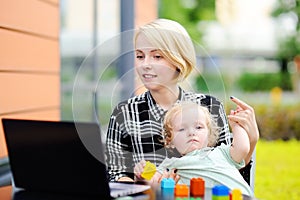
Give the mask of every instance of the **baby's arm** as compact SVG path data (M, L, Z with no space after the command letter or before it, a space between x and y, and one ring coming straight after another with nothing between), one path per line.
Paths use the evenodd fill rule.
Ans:
M156 171L156 172L148 183L149 183L149 186L150 184L152 188L156 188L160 186L161 182L164 178L170 178L174 180L176 184L179 181L180 177L178 174L177 175L174 169L169 172L168 170L165 170L163 174L159 173L161 172Z
M142 160L134 167L135 179L137 181L143 181L147 183L149 185L151 185L151 187L156 188L159 186L160 186L162 179L166 178L170 178L174 179L176 183L177 183L180 177L176 172L178 170L174 169L172 169L169 173L169 170L167 169L162 173L161 173L158 171L156 171L150 180L145 180L142 176L146 166L146 161Z
M149 180L148 184L151 185L152 188L156 188L160 186L160 183L162 179L163 176L164 175L158 172L156 172L151 179L152 180Z
M154 174L150 180L148 180L148 181L143 178L142 175L145 169L146 163L146 161L145 160L141 160L138 164L136 164L134 168L135 178L138 181L143 181L145 182L152 187L157 188L160 184L161 181L164 176L164 174L162 174L157 171Z
M229 119L229 123L231 127L233 135L233 141L232 145L230 149L230 154L233 160L239 163L244 159L247 164L248 159L250 159L249 154L248 156L250 149L250 144L248 135L246 131L237 123Z

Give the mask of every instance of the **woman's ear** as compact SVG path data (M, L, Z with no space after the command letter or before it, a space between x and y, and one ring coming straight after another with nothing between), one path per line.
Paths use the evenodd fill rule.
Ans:
M181 72L180 68L176 67L176 71L178 72L178 77L177 75L178 82L182 82L184 79L184 78Z

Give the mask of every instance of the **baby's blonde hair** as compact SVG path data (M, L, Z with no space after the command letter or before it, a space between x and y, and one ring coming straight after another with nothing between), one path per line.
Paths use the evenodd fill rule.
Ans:
M139 35L143 34L152 45L156 48L162 52L163 56L173 64L177 69L182 80L184 80L191 72L196 65L196 56L194 47L191 39L185 28L177 22L171 20L165 19L157 19L139 28L136 33L134 39L135 49L136 47L136 41Z
M206 124L209 130L208 141L208 146L211 147L215 146L217 142L219 136L219 132L220 128L218 127L216 122L212 116L207 108L196 103L191 101L184 101L186 102L181 102L173 106L166 114L164 118L163 126L163 130L164 142L166 147L170 147L171 142L174 136L173 131L173 123L174 117L178 115L180 112L184 112L186 109L191 108L195 108L195 112L198 112L199 110L203 112L205 116Z

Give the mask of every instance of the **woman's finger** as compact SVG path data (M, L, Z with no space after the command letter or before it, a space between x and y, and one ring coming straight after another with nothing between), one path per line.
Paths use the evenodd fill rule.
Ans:
M247 104L239 99L235 97L231 96L230 98L233 102L239 106L244 110L248 109L252 109L252 107Z
M234 122L236 122L240 124L244 124L248 123L248 122L247 118L243 116L234 115L230 115L229 114L228 119Z
M245 118L240 116L234 115L229 115L228 118L231 125L232 126L235 124L233 123L237 123L247 131L249 131L248 122L249 121Z

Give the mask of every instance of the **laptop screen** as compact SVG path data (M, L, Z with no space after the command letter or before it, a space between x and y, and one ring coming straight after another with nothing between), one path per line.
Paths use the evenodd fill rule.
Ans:
M104 162L104 156L99 125L95 123L77 122L46 121L11 119L2 119L9 158L15 186L23 189L34 191L45 191L69 194L98 195L105 197L109 197L110 191L107 178L106 169Z

